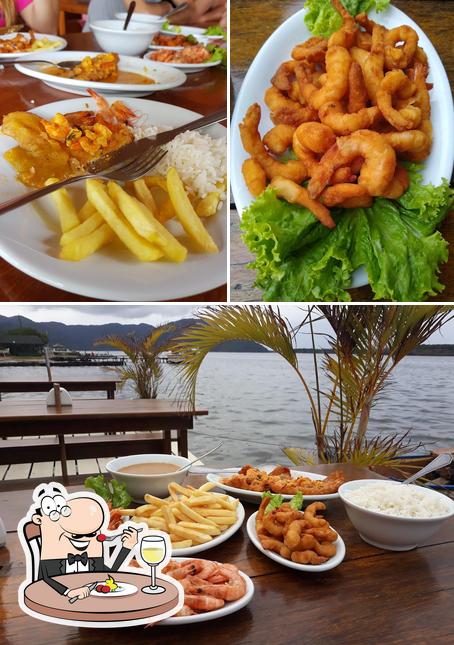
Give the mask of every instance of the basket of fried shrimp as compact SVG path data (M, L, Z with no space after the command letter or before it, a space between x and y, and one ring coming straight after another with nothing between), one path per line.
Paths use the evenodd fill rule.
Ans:
M251 194L257 198L269 184L281 199L306 207L325 227L334 228L336 224L330 209L337 207L346 208L370 207L377 196L397 200L408 188L409 180L404 161L421 162L429 156L432 144L431 110L429 92L432 86L427 81L429 70L427 55L418 43L418 35L412 27L404 25L389 29L371 20L365 13L352 17L338 0L331 0L332 4L341 15L343 23L340 29L328 38L318 36L296 45L291 52L291 58L282 62L277 69L263 98L274 126L262 136L259 131L261 108L258 102L250 105L239 127L243 146L249 156L242 165L243 177Z
M321 514L327 508L323 502L314 502L302 510L303 496L299 493L288 502L283 502L282 497L265 492L259 510L249 518L247 525L247 531L251 540L260 551L272 559L291 568L307 571L323 571L336 567L343 559L345 555L345 546L342 539Z

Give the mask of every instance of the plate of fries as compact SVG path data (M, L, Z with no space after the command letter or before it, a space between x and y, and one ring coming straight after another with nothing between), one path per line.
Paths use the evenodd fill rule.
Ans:
M134 509L115 509L137 523L145 522L150 529L158 529L169 534L172 545L172 556L190 556L214 547L230 538L242 525L245 515L244 508L239 500L224 494L213 493L214 484L207 482L197 489L191 486L184 487L173 481L169 486L169 497L165 499L158 498L150 494L145 494L144 498L146 503Z
M165 176L152 173L136 182L128 182L123 186L98 180L79 182L0 217L0 255L15 267L33 277L57 288L101 300L136 301L156 301L182 298L215 288L226 282L227 270L227 206L219 200L226 187L197 201L174 170ZM178 127L196 119L200 114L169 104L134 98L109 97L109 102L120 100L150 125L166 129ZM0 201L7 201L30 190L17 180L15 170L3 157L4 152L18 144L15 140L0 133ZM51 103L31 111L48 120L57 114L98 109L94 99L80 98ZM226 128L217 124L203 130L214 139L226 138ZM158 212L149 216L155 202Z

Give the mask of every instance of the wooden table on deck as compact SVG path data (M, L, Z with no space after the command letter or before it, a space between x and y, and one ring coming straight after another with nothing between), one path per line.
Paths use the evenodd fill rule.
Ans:
M61 387L69 391L105 391L107 395L107 399L114 399L117 384L120 380L113 378L95 378L85 377L80 379L62 379L56 378L53 382L58 382ZM0 377L0 401L3 394L8 393L48 392L52 387L52 383L45 379L27 378L16 380Z
M72 406L63 406L59 412L55 407L47 407L45 402L37 401L4 401L0 403L0 437L28 437L57 435L59 441L63 478L67 479L65 436L83 434L89 431L110 433L130 431L146 433L153 431L161 431L164 436L164 452L170 454L171 450L171 436L172 430L177 432L178 452L187 458L188 452L187 430L193 428L193 416L209 414L207 410L192 410L187 404L164 400L128 399L105 400L101 399L75 399ZM91 456L96 456L96 444L91 449ZM33 461L33 455L29 454L29 461ZM8 445L2 442L7 450Z
M288 18L302 8L303 2L298 0L231 0L231 74L236 98L244 78L257 52L268 37ZM392 4L403 11L417 23L431 40L445 67L451 86L454 87L454 50L452 46L452 35L454 28L454 0L393 0ZM262 301L261 291L254 288L255 273L246 266L254 258L242 240L237 212L231 212L230 292L231 301ZM440 294L428 300L450 302L454 300L454 218L452 212L443 223L440 230L450 245L451 251L449 261L442 266L439 278L445 289ZM370 286L349 290L353 301L372 301L373 295ZM452 146L454 142L445 142ZM270 69L270 76L275 71Z
M211 68L199 73L189 74L184 85L172 90L157 92L145 98L175 105L204 114L209 114L226 107L226 72L217 68ZM1 93L0 110L0 121L5 114L17 110L29 110L48 103L75 98L81 96L52 89L40 81L21 74L13 67L6 70L0 70L0 89ZM43 283L23 273L4 260L0 258L0 301L92 301L93 299L63 291ZM84 51L101 51L91 33L69 33L64 36L68 42L67 50ZM178 301L213 302L227 300L227 286L225 284L209 291L185 298L178 299Z
M247 519L258 507L245 503L246 518L241 529L222 545L201 553L200 557L235 564L254 580L255 594L249 605L236 613L218 620L178 627L153 627L152 632L141 627L109 631L109 641L129 645L179 645L183 642L200 645L294 645L301 643L313 645L426 645L454 643L452 611L454 603L454 517L423 546L409 552L389 552L373 547L362 541L348 519L341 500L328 501L326 516L344 539L347 551L345 559L339 567L321 574L306 574L281 566L258 551L249 540L245 529ZM23 614L17 603L17 589L25 574L24 557L16 532L17 522L28 509L31 499L31 490L0 493L1 514L8 532L6 548L0 548L0 641L13 645L32 642L36 645L69 642L81 645L105 644L106 631L54 625L36 620ZM351 478L374 477L366 469ZM190 483L200 486L203 478L191 476Z

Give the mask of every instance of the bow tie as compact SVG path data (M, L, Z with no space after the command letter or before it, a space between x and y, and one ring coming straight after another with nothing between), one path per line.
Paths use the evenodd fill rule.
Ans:
M80 562L84 565L86 565L88 560L88 557L87 552L83 552L83 553L79 555L80 554L73 555L75 554L68 554L68 562L71 566L74 562Z

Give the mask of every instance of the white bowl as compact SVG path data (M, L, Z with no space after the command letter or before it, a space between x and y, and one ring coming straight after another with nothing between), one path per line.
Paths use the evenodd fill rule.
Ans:
M158 32L160 27L159 23L149 24L131 22L126 31L123 30L123 21L117 20L98 20L91 23L89 26L95 37L100 47L107 52L114 52L125 55L136 56L143 53L148 47L151 42L153 35Z
M438 492L428 488L424 489L428 496L435 498L442 497L450 511L445 515L439 517L429 518L399 517L363 508L345 498L345 492L357 489L363 486L380 483L377 479L352 480L341 485L338 492L345 506L347 514L362 539L370 544L379 548L396 551L404 551L412 549L423 543L433 534L437 531L446 520L454 515L454 501ZM398 487L404 485L399 482L392 482L386 481ZM414 485L408 485L414 488L420 488Z
M130 24L135 23L158 25L160 26L164 23L166 19L164 17L156 15L144 13L134 13ZM124 22L127 16L127 12L120 12L115 14L115 18Z
M145 494L148 493L161 498L168 497L168 485L172 482L182 483L187 475L187 470L176 473L174 472L163 474L148 475L119 472L119 469L129 465L145 463L169 463L181 467L189 465L190 460L184 457L164 454L138 454L115 458L106 464L106 469L118 481L125 484L129 493L136 502L143 503Z

